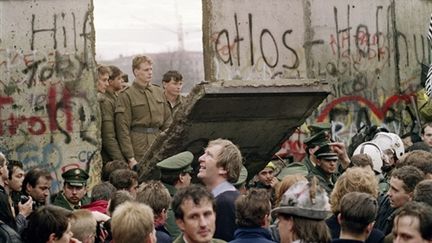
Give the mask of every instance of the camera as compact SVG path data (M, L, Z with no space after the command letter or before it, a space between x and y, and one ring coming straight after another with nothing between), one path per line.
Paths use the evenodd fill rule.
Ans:
M29 199L29 197L25 195L21 195L20 198L20 200L21 204L25 204Z

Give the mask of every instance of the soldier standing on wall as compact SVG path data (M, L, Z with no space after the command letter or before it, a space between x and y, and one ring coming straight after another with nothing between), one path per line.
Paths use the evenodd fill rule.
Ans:
M123 155L128 161L130 168L133 168L143 156L145 152L161 131L167 128L171 121L170 110L162 89L155 85L151 84L152 78L152 60L146 56L138 56L133 59L132 68L135 76L135 80L131 86L123 91L119 95L115 113L115 122L116 132L121 151Z

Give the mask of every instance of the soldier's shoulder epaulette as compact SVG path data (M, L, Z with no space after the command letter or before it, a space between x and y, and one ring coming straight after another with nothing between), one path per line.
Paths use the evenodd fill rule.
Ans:
M124 92L130 88L130 86L126 86L126 87L122 89L119 93L123 93Z

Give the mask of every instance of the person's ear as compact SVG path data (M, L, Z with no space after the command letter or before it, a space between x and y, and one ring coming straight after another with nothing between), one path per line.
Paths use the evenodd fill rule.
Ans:
M179 229L183 232L184 232L185 228L184 222L183 219L176 219L175 221Z
M55 237L55 233L51 233L49 236L47 243L51 243L55 242L57 238Z

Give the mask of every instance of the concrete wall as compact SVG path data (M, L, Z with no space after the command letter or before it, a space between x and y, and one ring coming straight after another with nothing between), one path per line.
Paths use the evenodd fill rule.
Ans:
M54 0L34 1L26 0L22 1L0 1L0 150L10 158L22 161L26 169L37 166L49 168L54 178L52 191L57 192L62 171L66 165L73 163L83 168L90 168L90 174L95 174L100 168L99 153L95 153L100 145L98 130L99 111L95 88L94 34L92 4L91 0L78 0L58 1ZM88 164L93 155L92 164Z
M429 63L431 59L430 46L426 38L426 32L432 8L432 2L424 0L380 0L370 1L348 0L332 0L328 1L316 0L211 0L203 0L204 16L204 50L209 55L205 55L206 80L224 80L237 79L241 80L294 78L301 77L324 79L332 83L332 93L310 119L310 122L325 121L334 123L335 136L342 141L348 141L360 125L368 122L388 127L392 131L401 134L409 130L412 123L412 116L407 120L403 112L407 107L413 108L410 103L410 95L420 87L420 63Z

